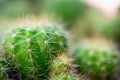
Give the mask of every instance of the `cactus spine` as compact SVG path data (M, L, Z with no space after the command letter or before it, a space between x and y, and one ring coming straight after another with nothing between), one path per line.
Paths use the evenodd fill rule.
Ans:
M63 53L60 54L56 57L54 59L51 64L51 71L50 76L50 80L79 80L78 74L77 76L72 70L73 68L73 63L72 65L73 61L70 57L69 58L67 54Z
M15 68L17 70L22 73L22 75L23 79L30 80L41 80L45 79L47 74L48 74L49 70L49 60L51 60L53 56L55 56L57 52L62 52L66 51L67 44L66 43L66 38L64 32L60 29L53 25L39 25L35 27L22 27L13 29L10 33L5 36L5 43L3 45L5 53L6 56L9 61Z

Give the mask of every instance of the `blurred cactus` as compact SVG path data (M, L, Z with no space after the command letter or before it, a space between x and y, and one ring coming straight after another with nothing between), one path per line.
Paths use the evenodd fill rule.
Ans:
M87 8L87 7L82 1L76 0L46 0L44 3L44 7L43 7L45 11L50 12L51 14L51 12L57 16L58 17L62 18L65 22L70 22L68 23L74 22L80 15L82 17L85 12Z
M16 28L12 30L9 34L6 34L5 38L5 42L3 44L4 49L5 53L6 56L8 60L15 68L17 70L22 73L22 75L23 79L30 80L42 80L46 78L49 71L49 60L51 60L53 56L57 55L55 54L61 52L65 52L67 47L65 34L64 33L62 30L53 25L38 25L40 26L32 27L26 27Z
M74 55L75 55L77 59L76 58L76 63L80 65L79 69L84 72L84 71L88 73L92 78L95 78L95 80L109 80L112 76L114 72L115 66L116 68L117 57L117 53L114 46L110 43L112 42L109 42L103 39L99 39L99 38L97 39L85 40L82 42L81 43L77 50L75 51Z

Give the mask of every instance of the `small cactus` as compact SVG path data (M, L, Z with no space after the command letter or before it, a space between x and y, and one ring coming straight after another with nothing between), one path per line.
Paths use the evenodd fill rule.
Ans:
M73 63L72 65L73 61L70 57L69 58L67 54L63 53L61 54L59 54L57 58L56 56L54 60L52 60L51 67L50 80L79 80L79 79L78 75L75 74L72 69L73 69L72 66L73 68Z
M53 56L54 56L59 52L65 52L67 47L65 34L64 33L62 30L57 27L56 27L53 25L39 25L35 27L19 27L14 29L8 34L6 34L5 38L5 42L3 44L4 51L8 61L16 68L14 69L22 73L22 75L23 79L30 80L41 80L45 79L49 71L49 60L51 60Z
M76 63L80 65L79 69L81 70L79 71L86 72L93 78L95 78L95 80L97 79L98 80L107 80L107 79L109 80L113 74L116 64L117 58L117 53L115 48L111 43L111 42L101 39L93 39L89 40L85 40L82 42L81 43L77 50L74 52L74 56L75 55L77 59L76 58Z

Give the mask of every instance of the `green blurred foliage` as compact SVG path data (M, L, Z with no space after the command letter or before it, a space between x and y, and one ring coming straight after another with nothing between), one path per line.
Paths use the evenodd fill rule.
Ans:
M36 16L39 15L45 11L47 14L54 13L55 15L56 20L61 20L61 18L63 19L63 23L67 23L67 29L71 29L75 34L79 36L84 35L82 36L89 35L99 35L111 38L115 38L113 39L118 40L120 39L119 32L120 34L120 27L119 29L120 21L120 11L116 19L111 19L111 20L107 18L102 14L96 10L88 6L80 0L0 0L0 21L3 18L19 18L24 17L28 15L32 14ZM2 24L1 22L0 24ZM77 24L77 28L76 26Z
M120 34L119 36L120 32L120 26L119 28L120 22L119 24L120 20L120 17L119 19L120 13L118 13L117 17L113 18L115 19L110 19L103 15L104 14L99 14L101 13L96 11L98 10L91 10L91 11L87 13L89 14L85 17L87 17L86 20L87 18L87 23L90 24L91 29L92 27L93 35L98 35L103 36L107 38L112 38L116 40L120 39Z
M6 17L10 17L10 18L14 17L18 17L25 16L31 14L39 15L37 14L39 14L41 10L41 6L42 0L0 0L0 17L4 17L2 18Z
M76 20L76 17L77 19L80 15L82 17L87 9L88 8L87 5L85 5L82 1L76 0L46 0L44 3L44 7L43 7L45 11L47 11L49 13L53 13L59 17L60 17L66 22L74 22L72 21Z
M84 15L82 19L80 17L76 23L70 27L70 31L71 31L74 36L75 34L75 40L78 40L78 42L80 38L85 37L100 36L105 37L111 39L115 39L113 40L119 41L120 39L120 25L119 27L120 23L120 13L118 13L117 17L113 18L109 18L102 14L100 11L93 8L89 8Z

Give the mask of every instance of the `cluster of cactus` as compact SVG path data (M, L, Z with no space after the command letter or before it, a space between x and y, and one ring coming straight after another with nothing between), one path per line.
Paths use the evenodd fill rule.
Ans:
M74 69L73 64L73 59L72 59L65 53L59 53L61 54L57 54L59 55L53 59L55 60L52 60L51 65L50 80L79 80L79 76L77 75L76 75L75 71L73 73L73 69L76 70Z
M115 67L117 64L117 52L115 48L111 43L111 41L109 42L105 41L107 40L101 39L94 39L88 40L89 39L85 40L82 42L81 40L81 43L79 47L77 47L79 48L75 50L74 55L75 57L76 55L76 63L80 65L79 70L83 72L85 72L91 76L93 78L95 78L95 80L109 80L112 75L113 75Z
M55 25L50 24L48 25L37 25L33 27L27 25L25 26L15 28L10 31L6 34L5 33L4 39L2 43L2 54L0 51L0 80L8 79L23 80L73 80L90 80L83 76L83 79L81 75L80 77L78 72L76 72L76 66L74 65L74 61L80 66L78 67L81 72L85 72L85 76L88 73L92 79L93 78L96 80L109 80L113 73L116 65L117 59L117 52L115 48L111 43L112 42L107 42L106 40L98 38L99 39L83 40L86 42L81 42L80 46L75 50L74 55L76 59L75 61L66 53L67 49L67 38L63 29L60 28ZM3 60L3 56L4 54L4 58Z
M7 34L5 35L5 39L3 45L4 52L8 62L9 63L13 66L13 70L14 70L21 73L22 77L22 79L27 80L41 80L45 79L49 72L50 60L52 60L54 56L55 56L60 52L65 52L67 48L67 43L66 45L67 38L66 40L65 34L62 30L54 25L39 25L35 27L22 26L24 27L18 27L12 30Z

